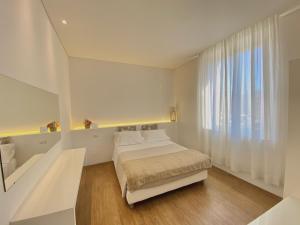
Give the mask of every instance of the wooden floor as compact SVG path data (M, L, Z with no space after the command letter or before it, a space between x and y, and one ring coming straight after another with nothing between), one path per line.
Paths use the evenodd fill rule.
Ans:
M205 225L240 225L248 223L280 201L279 198L252 185L230 175L216 168L210 169L208 178L205 182L194 184L136 204L132 210L121 197L120 187L114 169L113 162L93 166L85 167L82 178L79 193L76 210L77 216L77 225Z

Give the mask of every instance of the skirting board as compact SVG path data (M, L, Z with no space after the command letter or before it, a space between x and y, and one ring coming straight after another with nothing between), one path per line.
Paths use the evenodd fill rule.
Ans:
M228 173L245 181L251 184L269 192L277 196L282 197L283 197L283 187L278 187L270 185L266 185L262 180L255 179L255 180L251 178L249 174L244 173L234 172L227 168L226 167L215 164L212 165Z

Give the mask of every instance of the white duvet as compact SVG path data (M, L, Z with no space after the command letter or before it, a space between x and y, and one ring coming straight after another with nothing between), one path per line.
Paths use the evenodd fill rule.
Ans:
M152 142L151 142L133 145L123 146L115 146L114 152L113 155L113 159L116 172L121 188L123 198L126 194L126 185L127 181L126 176L123 171L121 167L121 166L118 165L118 157L120 153L128 151L137 151L142 150L149 149L149 152L143 156L139 158L150 157L165 154L181 151L187 150L186 148L175 143L169 140L164 141ZM167 147L167 151L161 152L156 151L152 151L153 148L158 147L163 147L161 146L165 146ZM169 148L166 146L170 146Z

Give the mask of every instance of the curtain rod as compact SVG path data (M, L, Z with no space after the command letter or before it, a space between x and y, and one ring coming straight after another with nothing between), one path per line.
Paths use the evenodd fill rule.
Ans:
M284 17L296 12L296 11L300 10L300 5L298 5L284 12L279 15L280 18Z

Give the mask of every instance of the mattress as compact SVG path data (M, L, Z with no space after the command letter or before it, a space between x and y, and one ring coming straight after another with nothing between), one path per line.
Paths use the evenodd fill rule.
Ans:
M171 153L180 152L188 149L171 141L167 139L167 141L154 142L150 143L145 143L133 145L123 146L116 146L113 155L113 159L116 171L117 176L119 181L123 197L125 197L126 193L127 178L122 167L118 161L118 156L125 152L130 151L139 151L134 154L139 158L144 158L162 155ZM185 177L190 177L196 174L198 172L194 172L182 175L181 175L163 180L160 180L159 182L151 184L146 187L149 188L161 185L172 182L176 180L182 179ZM160 151L156 151L156 149L164 149L163 153ZM143 152L143 154L138 154L139 152Z

